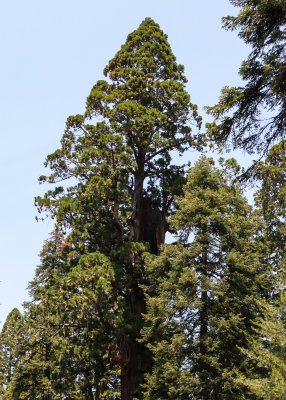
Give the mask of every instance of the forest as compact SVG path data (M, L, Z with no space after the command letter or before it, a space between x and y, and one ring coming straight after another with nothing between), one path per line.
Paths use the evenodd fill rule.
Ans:
M247 59L241 61L240 74L242 85L238 87L223 86L217 104L205 107L212 122L205 123L185 87L187 82L183 65L177 63L166 34L152 18L145 18L104 68L105 80L96 81L87 98L85 113L68 117L59 148L46 157L47 175L40 176L39 181L49 189L35 200L40 219L53 218L55 228L42 246L41 261L29 286L30 301L26 302L23 314L15 307L7 317L0 334L0 398L4 400L253 400L286 400L286 250L286 0L229 0L237 9L237 16L223 16L223 28L237 33L250 49ZM244 169L234 158L209 157L210 149L217 155L229 148L242 150L254 157L252 165ZM197 163L183 163L181 157L190 149L200 154ZM254 205L250 205L245 193L245 187L255 187Z

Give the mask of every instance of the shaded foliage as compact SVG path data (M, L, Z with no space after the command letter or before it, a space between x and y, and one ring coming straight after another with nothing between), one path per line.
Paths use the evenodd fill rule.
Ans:
M286 31L286 5L284 0L232 0L231 2L234 6L241 7L238 15L234 17L230 16L223 18L224 29L237 30L240 37L252 48L247 60L243 62L239 71L241 78L245 81L245 85L240 87L225 87L217 104L208 108L208 112L215 117L215 122L208 125L209 135L220 145L231 145L235 148L242 148L251 153L267 154L270 147L285 137L286 109L285 87L286 77L285 49Z
M247 365L240 346L249 346L253 335L256 318L262 313L257 303L264 286L265 268L260 257L261 248L257 236L258 228L261 224L260 219L253 214L238 185L233 180L239 170L234 160L224 162L222 170L216 169L212 160L201 158L194 167L190 169L183 197L178 199L179 210L170 218L172 225L179 235L180 242L174 245L166 245L161 255L150 264L149 271L152 283L146 290L148 296L146 322L144 329L144 337L153 353L155 364L145 386L145 399L249 399L254 397L236 381L237 371L245 371L251 376L256 365Z

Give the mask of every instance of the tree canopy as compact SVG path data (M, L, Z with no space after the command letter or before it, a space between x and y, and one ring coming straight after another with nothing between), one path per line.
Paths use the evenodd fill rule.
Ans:
M125 399L141 398L141 385L145 373L153 368L151 354L145 344L139 342L146 304L142 286L146 279L144 258L147 253L158 255L169 227L167 219L174 209L175 196L181 193L185 178L184 167L172 163L171 152L181 153L190 148L201 149L204 142L200 134L192 132L192 125L200 125L201 120L185 89L184 66L177 64L166 36L152 19L146 18L135 32L128 35L126 42L103 71L107 79L98 81L87 98L85 114L68 117L60 148L47 157L46 166L50 168L50 176L41 176L39 181L53 183L53 188L36 201L39 210L55 218L55 230L50 240L45 244L42 254L42 262L31 285L33 300L28 308L28 326L39 340L29 345L39 349L16 377L17 395L21 397L21 376L34 364L45 362L42 376L52 381L49 389L55 395L80 398L104 398L112 394Z
M244 149L250 153L266 154L271 147L285 137L286 108L285 89L286 74L285 51L286 29L286 5L284 0L231 0L232 5L241 8L238 16L230 16L223 18L224 28L230 30L238 30L238 34L252 49L247 59L242 63L239 73L241 77L245 82L245 86L235 87L224 86L219 102L214 107L208 107L208 112L216 118L208 127L210 136L220 145L225 145Z
M185 88L184 67L176 62L166 36L152 18L146 18L126 41L104 69L105 79L96 82L87 98L85 113L68 117L59 149L47 156L45 164L49 171L39 182L50 184L50 190L36 198L36 205L43 219L47 216L54 219L54 230L44 244L34 278L29 287L31 299L25 306L24 316L16 308L9 314L0 335L0 393L4 400L99 400L110 399L133 400L282 400L285 396L285 225L285 28L286 8L283 0L232 0L232 4L241 8L239 16L223 18L225 29L239 29L239 35L253 49L239 71L246 84L238 88L225 88L217 105L208 109L216 120L208 126L209 139L219 145L232 144L251 153L257 151L261 159L250 169L258 185L253 208L247 202L240 179L241 168L234 159L216 161L203 155L194 164L191 159L187 169L178 158L189 149L203 152L207 137L200 132L201 119ZM165 244L166 233L172 233L173 243Z
M265 272L260 256L261 248L255 237L261 223L241 193L241 188L233 180L238 172L238 167L233 159L222 164L222 170L215 168L213 159L201 158L189 172L183 195L178 201L179 208L170 221L180 238L180 242L172 245L165 245L161 255L151 263L148 269L152 284L146 288L148 311L146 315L145 338L154 355L155 364L152 373L148 377L145 387L145 399L251 399L251 394L242 388L236 377L237 371L245 371L251 377L256 366L245 366L245 357L240 348L248 348L250 338L254 339L255 334L253 329L260 310L257 302L264 286Z

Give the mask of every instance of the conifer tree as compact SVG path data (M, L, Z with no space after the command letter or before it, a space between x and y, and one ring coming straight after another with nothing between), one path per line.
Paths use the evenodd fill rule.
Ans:
M276 292L275 300L269 303L265 300L260 300L260 306L263 307L263 317L257 320L256 330L258 334L247 350L243 350L246 362L255 362L259 368L258 371L250 376L246 374L240 374L237 380L240 384L244 385L250 392L256 395L259 399L268 400L281 400L285 399L286 393L286 362L285 339L285 333L286 319L285 310L286 306L285 289L285 272L282 277L280 273L281 288Z
M144 337L154 355L154 367L146 382L144 398L152 400L181 399L256 399L236 379L237 371L244 371L251 377L254 366L245 364L245 355L239 348L243 346L248 348L253 336L257 336L254 329L256 319L260 314L258 303L261 291L264 286L264 268L260 260L260 249L256 239L257 232L261 222L252 212L238 185L233 182L233 178L238 172L238 167L233 160L226 161L221 170L216 169L212 160L201 158L195 166L190 169L183 197L178 199L178 209L171 219L172 225L180 237L180 242L174 245L166 245L160 257L149 263L150 281L153 283L146 288L148 296L146 322L144 329Z
M262 376L258 374L252 378L242 375L239 380L253 392L259 393L262 399L269 400L281 400L285 398L286 392L286 363L285 340L286 317L285 312L286 301L285 294L286 277L285 273L286 257L286 233L285 228L286 206L285 200L286 186L286 175L285 140L272 147L265 161L257 164L256 176L261 182L261 186L256 195L256 204L265 221L265 228L264 233L268 248L267 261L270 267L269 279L271 283L272 289L268 298L260 301L264 311L263 317L258 320L256 329L260 336L253 342L250 351L245 351L246 359L255 359L264 373Z
M283 266L285 259L286 231L285 227L286 207L286 200L285 196L286 190L286 141L283 140L271 148L265 161L258 164L256 170L256 177L261 183L261 187L256 194L256 205L260 210L266 223L266 230L265 235L267 236L270 248L268 253L272 254L272 259L271 263L273 268L276 272L284 268Z
M8 389L10 383L13 377L20 360L19 353L20 331L23 322L23 318L21 314L17 308L14 308L8 315L2 329L0 336L0 394L2 397Z
M46 164L52 172L48 177L41 176L40 181L55 184L44 197L35 199L39 209L56 219L55 238L46 245L40 267L31 288L35 296L28 315L43 315L32 323L34 329L42 327L45 338L52 340L49 359L51 386L54 394L63 398L98 399L117 396L124 400L143 398L140 388L145 372L152 370L151 354L144 344L138 341L143 323L142 315L146 310L146 300L141 286L145 281L145 253L158 255L168 229L167 217L173 212L174 196L180 193L184 179L184 169L171 163L171 151L182 153L191 147L200 149L203 144L202 136L191 133L190 120L200 125L200 118L184 87L186 82L182 65L178 65L164 34L153 20L146 18L138 29L129 35L126 42L104 70L107 79L96 82L87 99L86 114L68 117L60 149L48 156Z
M234 6L241 7L238 16L223 18L224 28L231 30L238 30L240 38L253 49L246 60L242 63L239 73L245 83L243 87L224 87L218 104L209 108L209 112L215 117L215 122L209 125L209 131L213 139L220 144L232 145L236 148L242 148L251 153L266 154L272 145L285 138L286 112L285 86L286 78L285 48L286 30L286 4L284 0L229 0Z
M55 306L56 300L59 296L57 282L57 272L62 271L61 267L64 263L64 257L61 251L62 247L63 235L56 231L51 234L50 239L45 242L41 255L41 265L37 268L34 280L30 284L30 294L33 300L29 303L26 303L26 311L22 329L22 336L19 342L19 351L22 361L17 369L10 386L10 393L8 399L24 399L31 398L41 400L50 400L64 395L76 398L76 392L73 387L74 382L70 378L70 385L68 382L70 375L68 367L65 371L64 375L67 379L65 389L63 390L58 374L60 363L60 353L67 354L63 351L65 348L62 344L63 340L59 334L60 326L58 323L57 308Z

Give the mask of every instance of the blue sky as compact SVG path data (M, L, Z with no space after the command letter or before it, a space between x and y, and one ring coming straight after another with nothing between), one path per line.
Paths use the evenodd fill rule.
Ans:
M39 261L38 255L45 240L53 229L53 223L50 219L40 223L35 222L36 210L33 204L35 196L43 193L44 188L37 183L38 176L45 173L43 165L46 155L58 148L67 116L84 112L85 100L95 82L103 77L102 70L124 42L128 33L136 29L145 17L151 17L158 23L167 35L177 61L185 66L185 72L189 81L187 87L193 102L197 104L201 112L204 105L212 105L216 102L223 85L239 85L238 69L242 60L246 58L249 50L233 32L221 30L221 17L239 11L231 6L228 0L180 0L176 2L169 0L147 0L143 1L119 0L100 1L94 0L52 0L46 1L32 0L0 2L0 37L1 47L0 82L0 128L1 142L0 175L1 188L0 207L1 218L0 231L0 321L4 321L8 313L15 307L21 308L21 304L28 299L26 288ZM243 164L247 162L247 157L239 154L239 161ZM188 158L193 159L194 155L190 153Z

